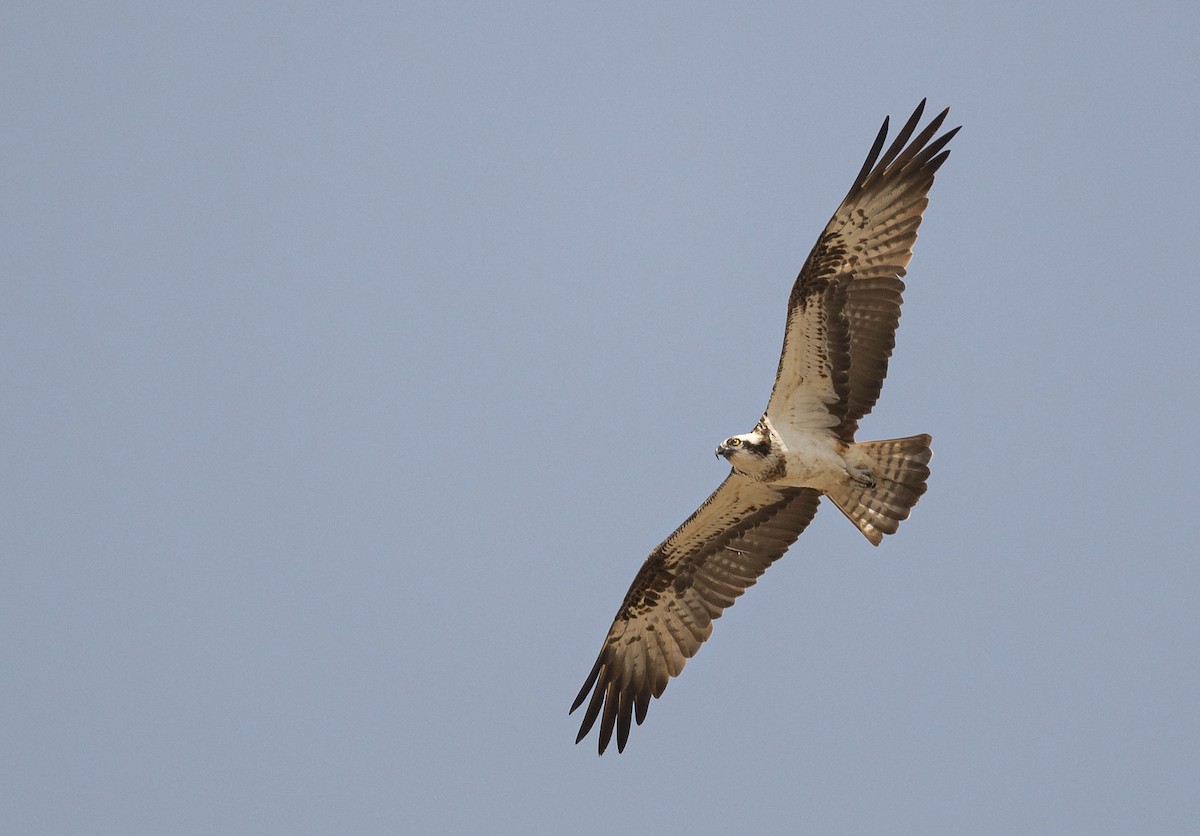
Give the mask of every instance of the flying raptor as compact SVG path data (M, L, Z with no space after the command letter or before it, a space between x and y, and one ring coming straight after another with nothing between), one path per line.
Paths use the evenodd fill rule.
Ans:
M882 126L858 176L811 251L791 290L781 358L767 409L752 431L727 438L715 450L732 465L730 474L698 510L650 554L636 576L610 628L597 659L572 706L572 713L588 700L576 744L600 721L598 749L602 755L616 732L618 751L624 751L633 720L642 724L652 696L657 699L712 632L713 622L793 543L815 515L821 495L828 497L875 546L905 519L926 489L931 438L928 434L882 441L854 441L859 420L871 410L880 392L894 345L906 273L934 176L950 152L945 149L958 127L935 138L947 115L947 108L914 136L926 104L923 100L885 152L888 119Z

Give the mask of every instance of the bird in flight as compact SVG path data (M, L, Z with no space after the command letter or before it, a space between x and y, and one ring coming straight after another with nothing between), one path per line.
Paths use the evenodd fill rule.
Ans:
M599 722L598 753L603 754L616 731L618 752L625 748L633 719L642 724L652 697L657 698L711 634L713 623L796 540L815 514L823 494L875 545L897 529L926 489L931 437L925 434L883 441L855 441L858 422L877 402L895 341L906 271L936 172L950 154L945 148L959 128L937 135L949 111L945 109L914 136L925 107L924 99L884 152L889 120L885 119L858 176L809 254L790 293L782 352L767 409L752 431L727 438L715 449L731 466L731 473L699 509L647 557L620 606L596 661L571 708L572 713L587 701L576 744Z

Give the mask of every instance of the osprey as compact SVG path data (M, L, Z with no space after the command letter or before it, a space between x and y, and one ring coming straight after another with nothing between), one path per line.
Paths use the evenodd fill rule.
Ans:
M828 497L875 546L898 527L926 489L931 437L927 434L883 441L854 441L859 420L871 410L880 392L899 319L905 275L935 173L951 152L943 150L958 128L934 138L949 112L946 108L913 138L925 106L924 99L881 157L888 130L886 118L854 183L813 247L790 293L782 353L766 411L752 431L724 439L715 452L731 464L731 472L711 496L647 558L633 582L611 626L598 657L570 710L573 714L591 694L576 741L580 742L600 719L598 749L602 755L616 730L618 751L626 746L633 719L642 724L652 696L657 699L712 632L713 623L796 539L815 515L821 495Z

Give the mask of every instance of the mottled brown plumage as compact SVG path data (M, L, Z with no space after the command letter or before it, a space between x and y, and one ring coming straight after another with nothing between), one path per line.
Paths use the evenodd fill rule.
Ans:
M821 494L827 494L874 545L894 531L924 491L930 455L928 436L855 443L858 421L874 407L886 373L900 314L904 275L935 174L950 152L944 149L958 128L933 139L948 114L944 110L913 138L924 108L923 100L886 151L887 119L851 189L812 249L791 290L783 349L770 401L754 432L727 439L717 450L733 464L733 471L696 512L651 553L636 576L614 620L599 655L570 711L587 703L576 743L583 739L599 720L598 751L604 753L615 731L618 750L624 750L633 720L642 724L651 699L659 696L712 632L712 623L791 545L815 515Z

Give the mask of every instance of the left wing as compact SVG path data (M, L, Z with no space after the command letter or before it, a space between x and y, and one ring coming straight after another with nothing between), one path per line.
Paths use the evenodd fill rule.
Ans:
M772 394L765 414L776 424L829 429L846 442L852 440L860 418L870 412L880 392L895 340L906 273L934 176L950 152L944 149L958 127L934 139L949 111L943 110L914 138L925 104L923 100L884 153L888 127L886 118L857 178L813 247L791 291L783 349Z
M652 696L657 699L712 632L712 623L791 545L815 515L820 495L808 488L775 488L732 472L692 516L651 553L636 576L616 616L592 670L571 707L572 714L592 692L576 742L581 741L600 718L599 752L603 754L616 728L618 752L624 750L634 716L639 725L643 722Z

